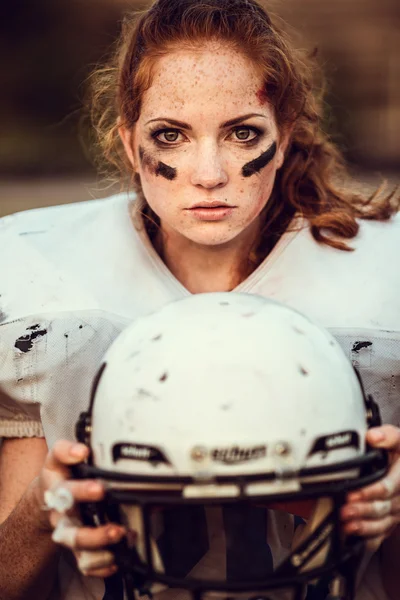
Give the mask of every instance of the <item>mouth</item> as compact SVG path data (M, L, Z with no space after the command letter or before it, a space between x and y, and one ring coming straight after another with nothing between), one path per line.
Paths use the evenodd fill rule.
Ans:
M204 201L196 204L191 207L186 209L186 212L190 213L195 219L202 221L219 221L223 220L231 215L236 207L236 206L225 203L218 201L210 201L208 202Z
M188 208L187 210L206 209L216 209L221 208L225 209L230 208L235 208L235 206L233 205L228 204L224 202L216 201L212 201L208 202L204 201L205 202L200 202Z

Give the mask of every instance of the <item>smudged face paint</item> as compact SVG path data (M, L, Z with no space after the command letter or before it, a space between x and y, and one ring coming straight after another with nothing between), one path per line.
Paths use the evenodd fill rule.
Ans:
M249 177L259 172L269 164L273 159L276 153L277 147L276 142L273 142L271 146L257 158L243 166L242 173L243 177Z
M154 65L152 83L143 96L140 116L133 129L121 136L133 166L140 179L145 198L153 210L160 217L161 226L168 235L169 243L174 239L186 239L199 245L212 246L241 241L256 235L260 214L270 198L277 170L282 165L285 142L278 129L273 108L266 97L261 104L258 93L263 87L263 80L257 67L247 57L223 43L210 42L197 49L172 51L158 59Z
M177 171L175 168L171 167L160 161L159 161L157 165L155 173L156 173L156 176L160 175L164 177L166 179L170 181L174 180L175 179L177 175Z
M171 167L160 161L158 161L153 157L146 153L143 148L139 145L139 154L140 162L143 168L147 168L150 172L156 176L161 176L170 181L174 180L177 176L177 172L175 168Z

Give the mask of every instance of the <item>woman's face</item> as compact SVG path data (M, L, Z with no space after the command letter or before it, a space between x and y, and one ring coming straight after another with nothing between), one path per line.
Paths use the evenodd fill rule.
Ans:
M157 61L151 87L144 94L140 117L132 132L121 128L120 132L126 151L135 171L140 175L144 195L151 208L160 218L162 227L169 235L177 234L203 246L214 246L228 243L257 231L258 216L270 198L277 170L282 165L285 142L278 132L273 109L264 96L262 78L251 61L242 54L225 45L208 44L202 49L171 52Z

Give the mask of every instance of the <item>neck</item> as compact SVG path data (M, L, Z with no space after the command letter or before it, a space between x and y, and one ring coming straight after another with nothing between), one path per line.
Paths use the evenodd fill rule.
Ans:
M249 260L249 256L258 232L259 227L258 222L253 224L250 231L228 243L214 246L208 246L200 245L186 238L174 231L166 231L163 227L157 240L156 247L162 248L160 254L171 272L190 293L220 292L231 291L249 276L254 269L256 265L252 266Z

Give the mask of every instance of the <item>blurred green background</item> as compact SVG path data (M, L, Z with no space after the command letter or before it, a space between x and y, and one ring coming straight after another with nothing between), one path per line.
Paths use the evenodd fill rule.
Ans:
M82 200L108 195L110 188L98 178L82 139L82 104L88 75L105 56L118 33L123 12L139 5L132 0L3 0L0 12L0 54L2 63L0 105L0 215L37 206ZM297 44L311 49L318 46L319 59L326 73L329 85L327 119L331 130L354 170L365 183L373 182L382 174L395 182L399 180L400 158L400 0L338 0L331 2L320 0L272 0L268 4L273 12L288 22Z

